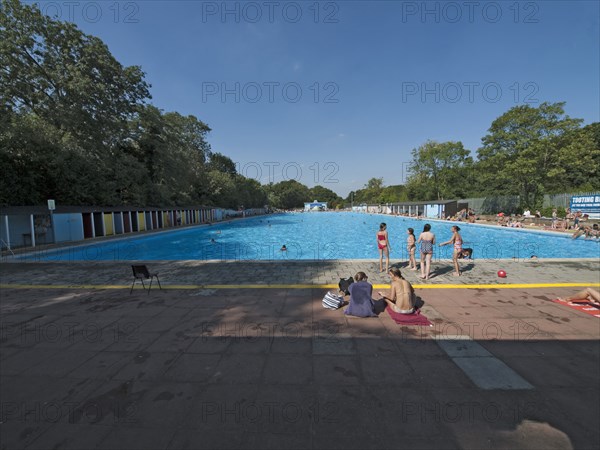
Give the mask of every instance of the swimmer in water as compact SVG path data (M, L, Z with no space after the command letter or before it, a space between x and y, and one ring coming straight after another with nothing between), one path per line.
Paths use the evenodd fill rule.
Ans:
M284 252L287 251L287 248L285 244L281 247L280 251Z

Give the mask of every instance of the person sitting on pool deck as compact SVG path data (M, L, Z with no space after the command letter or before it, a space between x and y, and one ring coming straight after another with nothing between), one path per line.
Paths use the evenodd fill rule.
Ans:
M575 239L585 234L586 239L594 237L599 238L600 236L600 231L598 227L598 224L593 224L593 226L592 227L586 226L577 230L573 235L572 238Z
M389 270L389 275L391 279L391 286L389 294L386 297L382 292L378 292L379 296L384 299L390 308L395 312L401 314L410 314L414 313L415 297L414 290L410 282L403 278L401 272L398 268L394 267Z
M465 248L461 250L458 256L458 259L472 259L473 249L469 248Z
M355 282L351 284L348 289L350 293L350 298L348 306L344 312L345 315L360 317L376 317L372 296L373 286L367 281L368 277L364 272L358 272L354 277Z

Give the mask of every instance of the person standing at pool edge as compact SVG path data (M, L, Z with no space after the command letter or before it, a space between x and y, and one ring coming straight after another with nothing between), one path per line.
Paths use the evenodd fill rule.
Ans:
M430 232L431 226L430 224L425 224L423 231L420 236L417 242L421 244L421 274L420 278L423 279L428 280L429 278L431 263L433 252L433 247L435 244L435 235Z
M407 233L408 233L407 242L407 249L409 256L409 269L413 271L418 271L415 257L416 245L416 238L414 234L414 228L408 228Z
M445 245L454 244L453 258L453 262L455 270L454 276L460 276L461 274L459 265L458 258L462 256L462 247L463 243L462 238L459 233L460 229L458 226L453 226L452 229L453 235L450 240L440 244L439 243L440 247Z
M389 243L388 238L387 227L386 223L381 223L380 228L376 235L377 239L378 251L379 249L380 272L383 272L383 256L384 250L386 257L386 272L389 271Z

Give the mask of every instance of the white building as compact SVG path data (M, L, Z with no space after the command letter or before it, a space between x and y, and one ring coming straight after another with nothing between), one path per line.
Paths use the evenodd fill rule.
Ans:
M318 200L314 200L314 202L305 202L304 205L304 211L308 212L311 211L325 211L328 209L327 204L327 202L319 202Z

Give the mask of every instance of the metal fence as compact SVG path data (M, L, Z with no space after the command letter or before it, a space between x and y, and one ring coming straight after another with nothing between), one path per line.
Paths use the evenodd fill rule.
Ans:
M516 195L514 196L494 196L479 198L470 198L458 200L459 203L468 203L469 207L474 209L477 214L495 214L502 211L510 214L524 212L520 210L520 197ZM571 193L549 194L544 195L543 208L553 207L562 208L566 208L570 206L570 200L572 196L579 195L584 195L589 196L600 195L600 192L587 192L583 193Z
M595 196L600 195L600 192L596 191L597 192L572 193L567 194L567 193L558 194L546 195L544 197L543 207L561 207L563 208L570 207L570 200L572 196Z

